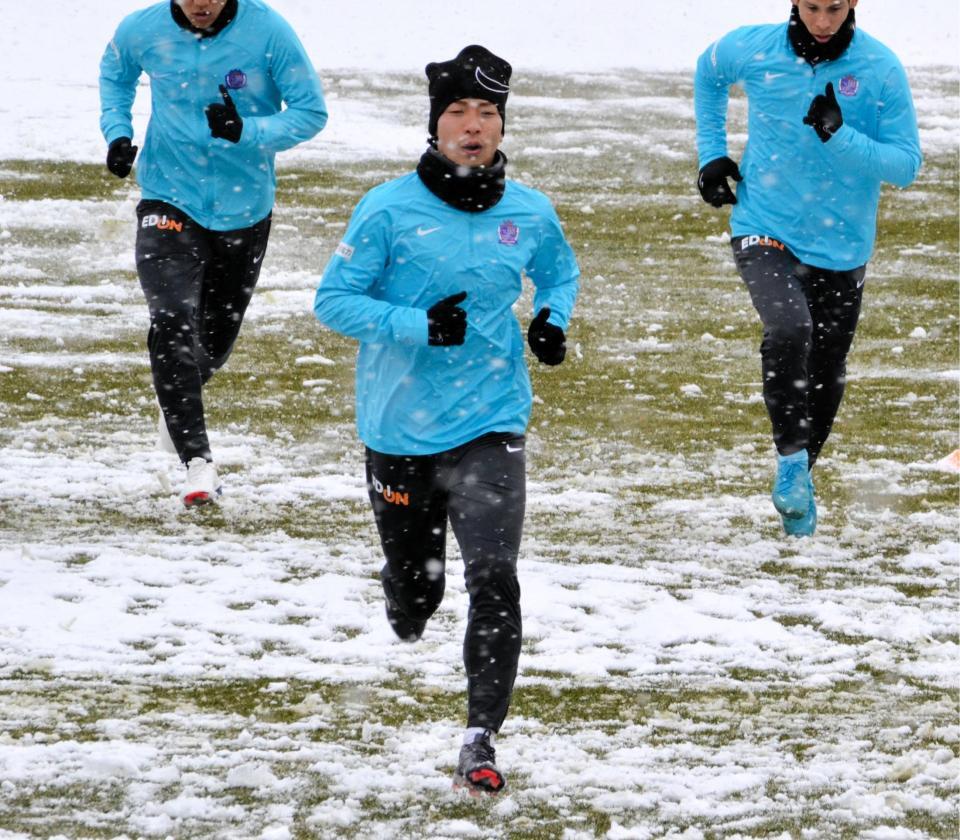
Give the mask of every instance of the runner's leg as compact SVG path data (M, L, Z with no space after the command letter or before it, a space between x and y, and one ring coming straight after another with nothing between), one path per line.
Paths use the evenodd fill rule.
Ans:
M522 630L519 583L517 577L517 561L522 533L525 504L525 458L523 436L494 434L484 436L448 454L452 463L449 484L449 517L463 557L466 584L470 600L467 627L464 642L464 661L468 682L468 728L476 727L498 731L507 713L518 666Z
M393 456L366 449L366 471L368 492L386 561L380 574L386 597L395 603L403 615L414 622L424 622L430 618L442 601L445 587L445 545L447 512L445 494L438 486L438 456Z
M155 390L172 441L183 463L197 457L211 459L205 424L201 391L202 379L198 362L197 313L205 269L210 255L206 230L173 206L160 201L141 201L137 208L138 224L136 247L137 271L150 314L150 327L147 341Z

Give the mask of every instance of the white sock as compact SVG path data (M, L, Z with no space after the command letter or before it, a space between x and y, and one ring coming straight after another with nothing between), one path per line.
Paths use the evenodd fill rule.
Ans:
M489 733L489 741L492 746L494 742L495 733L482 727L470 727L465 730L463 738L463 745L470 744L486 733Z

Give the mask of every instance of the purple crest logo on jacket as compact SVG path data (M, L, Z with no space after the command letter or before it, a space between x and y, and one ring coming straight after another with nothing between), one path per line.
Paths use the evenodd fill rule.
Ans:
M244 71L240 69L232 69L225 75L225 86L230 90L238 90L246 86L247 82L247 77Z
M855 96L859 87L859 83L856 77L852 75L842 77L839 83L839 89L841 94L850 97Z
M519 237L519 227L509 220L499 224L498 233L500 243L506 245L516 245Z

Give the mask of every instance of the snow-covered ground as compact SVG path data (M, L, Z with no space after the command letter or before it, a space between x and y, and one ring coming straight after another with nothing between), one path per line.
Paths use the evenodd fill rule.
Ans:
M766 485L771 460L759 413L754 337L684 333L684 316L627 283L651 268L607 256L606 276L588 275L580 318L612 327L559 370L573 383L596 354L669 369L675 360L726 354L736 375L723 382L719 407L708 408L709 377L690 367L677 395L643 391L647 370L621 385L638 407L676 397L686 426L711 423L711 411L745 412L736 447L641 447L621 435L569 438L584 420L556 405L538 404L530 437L529 515L521 562L525 641L516 703L499 742L512 793L496 802L463 804L448 792L462 714L460 650L466 605L459 559L451 542L447 597L420 645L399 645L385 624L376 574L380 563L351 422L335 416L307 439L262 427L260 415L293 420L304 401L349 401L349 354L321 337L307 315L317 276L342 223L343 208L280 206L262 281L232 364L253 385L292 365L298 388L262 397L235 396L245 411L212 434L226 489L218 511L185 514L174 496L180 467L152 448L154 413L145 354L132 351L147 325L133 271L131 188L106 199L0 199L0 377L25 377L22 401L4 406L0 474L0 601L0 837L77 837L535 837L531 813L552 821L543 835L565 838L847 837L900 840L955 836L958 782L957 508L943 494L956 480L939 460L957 446L956 405L936 400L937 387L960 380L957 366L927 362L954 316L906 305L897 342L860 341L852 406L882 399L893 423L923 413L930 429L895 452L837 435L826 460L821 532L812 540L786 542L772 525ZM420 66L477 39L501 51L518 66L605 87L604 99L548 97L519 81L510 136L518 161L556 161L555 186L594 160L629 161L651 210L671 200L646 185L690 151L691 111L672 76L659 97L605 66L686 67L713 36L743 21L742 2L601 3L587 15L565 2L513 4L466 26L432 3L366 3L323 12L313 0L277 0L330 75L331 128L284 163L322 167L332 161L413 159L423 142ZM0 103L0 177L37 178L4 160L101 161L94 74L102 43L132 2L70 2L38 23L27 5L1 0L0 75L9 85ZM953 3L863 0L861 24L899 50L908 64L951 64L951 70L912 69L926 153L955 177L958 132L957 11ZM957 235L935 248L918 228L917 243L883 252L870 279L874 306L895 294L921 295L902 281L920 264L929 283L956 284ZM734 289L720 235L681 245L711 256ZM741 294L735 305L707 302L733 327L751 318ZM747 9L754 19L777 20L787 3L763 1ZM245 347L273 341L285 355L251 362ZM928 183L904 194L905 210L933 204ZM594 218L606 196L578 203L581 218ZM610 305L627 306L630 328L610 317ZM542 126L563 127L547 143Z

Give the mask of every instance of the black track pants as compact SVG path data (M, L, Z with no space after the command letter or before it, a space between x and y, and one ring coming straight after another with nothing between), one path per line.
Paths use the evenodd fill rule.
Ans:
M259 276L271 224L270 216L248 228L224 232L205 229L179 210L166 202L147 200L139 202L136 248L137 271L150 313L150 327L147 340L155 390L173 442L183 463L197 456L211 460L202 399L202 386L228 359Z
M783 456L807 448L811 465L815 462L829 434L843 396L846 380L846 360L859 319L866 266L846 271L833 271L803 264L782 244L768 237L735 237L732 241L735 262L763 324L763 337L761 348L764 399L772 423L774 443Z
M366 468L369 493L386 560L382 573L383 586L409 619L427 620L441 603L445 582L445 538L448 518L461 551L470 601L463 654L468 683L468 726L499 730L506 715L516 674L521 644L520 590L516 572L525 506L525 464L523 436L494 432L449 451L429 456L394 456L366 450Z

